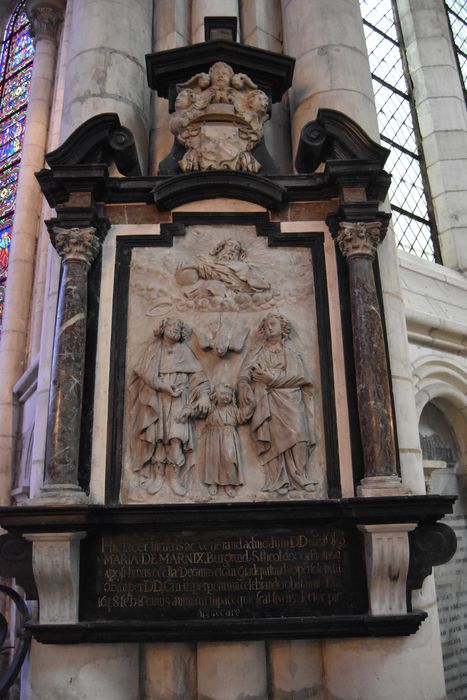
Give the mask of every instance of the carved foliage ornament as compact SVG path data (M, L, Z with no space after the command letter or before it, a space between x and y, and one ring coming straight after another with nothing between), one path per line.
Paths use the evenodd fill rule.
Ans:
M92 227L82 228L73 228L69 229L54 227L53 233L52 242L58 253L64 262L83 262L90 265L99 252L100 242L98 238L95 234L96 229Z
M60 6L44 2L44 4L36 3L28 8L28 17L31 23L30 32L36 43L38 39L44 38L55 39L58 27L63 20L63 12Z
M380 240L382 222L374 221L372 222L357 222L353 223L345 222L340 222L340 230L336 240L343 255L347 258L356 257L368 257L373 258Z
M187 151L178 163L182 171L228 170L256 173L261 169L261 165L250 152L259 144L263 136L263 126L268 117L269 100L266 94L244 73L235 73L231 67L222 61L212 65L208 73L199 73L184 83L177 85L178 94L175 104L175 113L170 117L169 128Z

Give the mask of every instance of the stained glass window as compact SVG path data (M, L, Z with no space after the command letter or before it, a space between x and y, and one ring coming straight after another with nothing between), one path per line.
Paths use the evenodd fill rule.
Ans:
M434 224L429 215L421 150L417 141L410 94L408 88L401 55L401 49L391 0L359 0L361 9L373 83L381 141L390 148L390 155L385 168L393 175L389 195L393 212L392 222L398 246L406 251L430 260L439 259L435 247Z
M1 330L8 268L8 261L17 184L25 122L26 111L34 50L32 40L29 34L29 22L24 10L25 0L21 0L17 5L7 25L0 49L0 328Z

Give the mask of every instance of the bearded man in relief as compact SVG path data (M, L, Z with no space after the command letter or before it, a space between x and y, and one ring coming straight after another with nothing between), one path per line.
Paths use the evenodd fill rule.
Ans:
M247 260L247 252L243 244L234 239L227 239L218 243L208 256L199 256L178 266L175 277L179 285L184 287L184 294L187 298L194 299L209 297L226 297L237 294L243 293L248 295L269 293L272 285L263 277L256 265Z
M141 473L141 484L151 495L159 492L165 483L168 470L172 473L170 480L173 491L180 496L186 495L186 477L191 468L194 443L194 418L205 418L210 407L210 385L199 361L186 342L191 330L179 318L168 318L163 320L154 332L155 339L147 344L133 371L133 378L129 388L131 407L133 449L132 453L133 471Z

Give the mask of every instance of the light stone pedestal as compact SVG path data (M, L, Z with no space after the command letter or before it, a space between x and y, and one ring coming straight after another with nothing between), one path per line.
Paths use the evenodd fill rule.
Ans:
M37 533L24 535L25 538L33 543L33 571L39 595L39 624L72 624L78 622L79 592L80 540L86 536L86 532L57 532L55 533Z
M406 586L409 563L409 546L408 533L414 530L418 524L379 524L358 526L365 536L365 551L368 587L369 591L369 612L373 615L395 615L407 613Z
M403 486L400 477L396 476L377 476L363 478L357 488L357 495L363 497L402 496L409 495L409 491Z

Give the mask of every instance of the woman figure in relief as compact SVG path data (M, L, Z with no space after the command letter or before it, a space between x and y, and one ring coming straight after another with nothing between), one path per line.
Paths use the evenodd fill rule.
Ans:
M255 407L251 419L251 434L257 446L258 455L265 472L263 491L276 492L283 496L293 489L301 489L312 493L316 485L308 473L309 458L315 443L309 424L305 396L311 397L312 385L305 371L302 358L290 340L291 327L289 321L279 313L269 313L262 321L258 329L260 341L248 354L241 369L238 390L240 408L252 403Z

